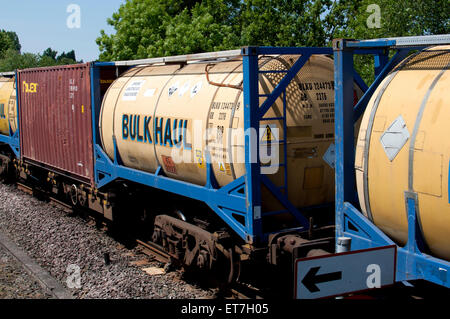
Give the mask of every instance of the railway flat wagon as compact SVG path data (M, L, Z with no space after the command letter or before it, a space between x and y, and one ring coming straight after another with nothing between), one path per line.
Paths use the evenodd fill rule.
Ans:
M93 209L106 220L138 228L145 240L188 267L224 273L228 282L236 281L242 273L257 277L273 273L266 282L293 291L293 260L302 257L325 254L334 250L334 74L331 48L300 48L246 47L236 50L131 61L97 62L16 71L20 141L20 154L16 161L20 177L53 194L55 198L69 199L73 206ZM351 87L352 103L356 103L366 87L356 72Z
M17 91L19 112L21 151L17 166L21 177L46 188L57 196L68 197L74 206L87 207L101 213L108 220L116 221L130 219L148 222L149 239L186 265L203 269L226 268L231 281L240 275L241 265L258 261L276 270L281 264L288 270L272 277L276 283L280 277L292 278L292 259L332 250L334 246L333 217L334 90L332 48L297 48L245 47L237 50L131 61L97 62L17 71ZM353 81L352 97L362 96L361 86ZM180 162L175 160L177 153L184 159ZM138 200L132 194L145 194Z
M352 251L392 245L396 246L395 281L424 280L450 288L450 229L449 182L448 113L450 74L450 35L434 35L432 36L394 38L367 40L354 40L338 39L334 41L336 92L336 236L350 238ZM375 79L357 105L353 107L351 97L351 80L354 72L353 55L374 55ZM353 125L361 116L362 120L356 144Z

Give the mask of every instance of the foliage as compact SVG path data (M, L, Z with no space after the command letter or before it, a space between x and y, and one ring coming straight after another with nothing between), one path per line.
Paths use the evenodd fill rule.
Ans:
M329 17L339 17L339 22L332 36L337 37L347 37L361 39L388 37L423 35L434 34L442 34L450 32L450 2L446 0L405 0L401 1L387 0L340 0L335 2ZM380 28L372 28L368 27L367 20L373 12L367 11L370 4L376 4L380 7L381 23ZM327 23L333 24L332 20Z
M338 0L334 2L330 12L326 20L326 27L329 31L328 41L330 42L333 38L344 38L365 39L389 37L441 34L450 33L450 2L447 0L406 0L402 1L386 0ZM363 78L367 83L371 83L374 79L373 64L373 58L366 56L355 56L355 66ZM380 6L380 27L370 28L367 21L373 13L367 7L374 3Z
M12 49L8 49L5 53L3 59L0 59L0 72L14 71L15 69L19 69L30 68L35 67L39 65L39 56L35 54L30 53L26 53L22 54L17 51Z
M283 0L279 1L271 0L248 0L242 2L239 17L236 22L240 30L240 45L292 46L324 46L326 43L326 36L322 16L330 9L332 1L326 0Z
M0 30L0 58L2 58L6 52L7 50L12 49L20 52L21 46L19 42L19 39L16 33L10 31Z
M58 52L49 48L45 50L42 54L24 53L20 53L21 47L18 36L15 32L11 31L0 30L0 72L4 72L13 71L17 69L21 69L39 67L80 63L81 61L76 61L75 51L63 52L58 55Z
M228 21L231 8L235 7L239 1L215 0L198 1L164 0L132 0L125 3L119 9L107 22L117 30L116 34L108 35L102 30L97 42L101 51L100 60L121 60L151 57L171 54L192 53L208 50L223 49L238 45L237 36L233 34L231 25Z
M72 63L76 63L76 59L74 50L70 51L66 53L65 52L61 53L58 57L58 52L51 49L52 48L47 48L42 54L41 58L46 58L44 57L50 58L49 61L57 62L55 63L58 64L71 64L69 63L62 63L60 62L67 61L68 61Z
M191 10L185 9L169 21L165 21L162 27L165 29L164 35L153 45L148 46L146 51L143 47L142 55L151 56L158 56L205 52L223 50L238 46L238 37L234 34L232 26L227 24L223 19L217 19L222 13L220 8L214 12L204 3L196 3Z
M42 54L24 53L23 54L13 49L9 49L4 53L4 57L0 61L0 72L13 71L17 69L22 69L38 67L62 65L79 63L83 61L76 61L75 57L75 53L73 50L66 53L64 52L58 56L58 52L48 48Z
M331 45L332 39L337 37L368 38L449 33L449 0L407 0L403 1L391 0L205 0L128 0L107 22L116 29L115 34L108 35L102 29L97 41L100 51L100 60L122 60L230 49L248 45L294 46L320 46ZM376 2L381 8L381 28L369 28L366 21L372 13L367 11L368 6Z

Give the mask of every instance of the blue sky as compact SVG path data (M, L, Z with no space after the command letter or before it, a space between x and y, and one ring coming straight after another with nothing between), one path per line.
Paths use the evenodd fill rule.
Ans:
M98 45L94 42L100 34L100 30L104 29L108 34L114 33L114 29L108 25L106 21L127 0L8 0L0 0L0 28L9 31L15 31L18 35L22 48L21 52L42 53L48 46L60 53L74 49L78 60L82 58L85 62L96 60L99 54ZM67 27L67 21L73 12L66 12L69 4L77 4L80 9L80 28L71 28Z

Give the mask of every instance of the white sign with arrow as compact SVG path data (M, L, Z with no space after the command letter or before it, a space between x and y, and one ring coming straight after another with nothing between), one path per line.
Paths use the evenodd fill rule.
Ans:
M297 259L295 266L296 271L295 288L295 295L297 299L311 299L342 295L347 293L361 291L391 285L395 282L395 273L396 245L374 248L307 258Z

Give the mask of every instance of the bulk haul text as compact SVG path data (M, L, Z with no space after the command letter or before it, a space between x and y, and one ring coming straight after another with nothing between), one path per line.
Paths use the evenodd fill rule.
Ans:
M185 119L176 119L157 117L156 116L152 122L152 116L148 116L129 114L122 114L122 138L125 140L131 139L129 140L152 144L153 143L169 147L175 147L180 148L182 145L185 150L191 150L192 148L191 144L186 142L188 124L189 120Z

